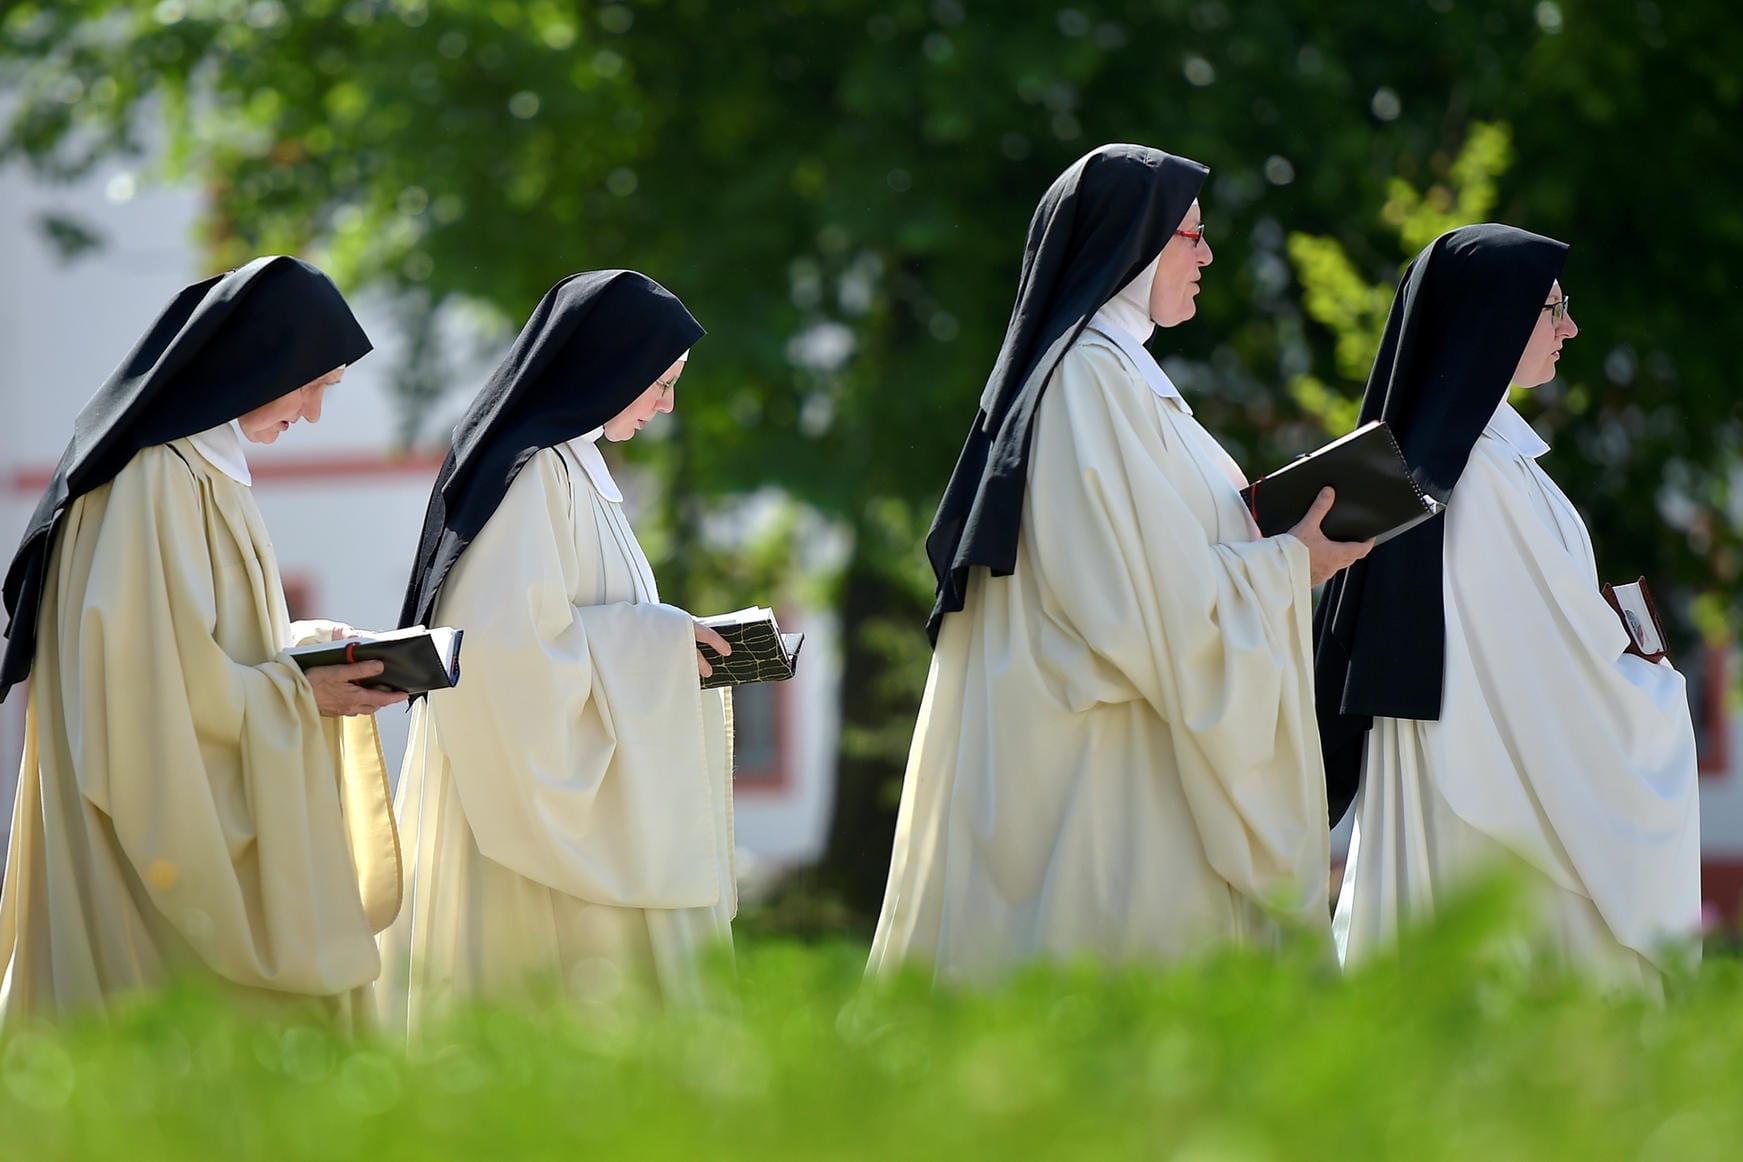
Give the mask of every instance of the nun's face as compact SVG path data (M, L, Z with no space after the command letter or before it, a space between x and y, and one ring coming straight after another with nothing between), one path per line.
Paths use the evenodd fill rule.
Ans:
M277 399L239 416L238 423L244 436L252 443L271 444L285 431L301 419L314 424L320 420L325 389L341 380L346 368L342 365L325 375Z
M1161 252L1150 296L1150 318L1161 327L1172 327L1195 316L1202 268L1214 261L1208 240L1183 236L1198 233L1202 230L1202 213L1198 201L1194 200L1184 218Z
M1576 336L1580 332L1564 302L1564 293L1558 281L1553 284L1522 354L1512 380L1513 384L1522 388L1536 387L1554 378L1561 348L1564 342Z
M616 442L629 440L650 420L657 414L671 412L675 405L675 386L686 365L685 360L679 360L672 365L634 401L603 426L603 434L606 439Z

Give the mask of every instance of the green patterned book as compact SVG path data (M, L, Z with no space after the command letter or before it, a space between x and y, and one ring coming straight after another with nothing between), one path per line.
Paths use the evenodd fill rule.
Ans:
M781 633L772 610L764 607L748 608L697 620L717 632L731 645L732 653L724 658L707 645L698 646L712 668L712 675L700 680L704 689L758 682L787 680L793 676L804 637L802 633Z

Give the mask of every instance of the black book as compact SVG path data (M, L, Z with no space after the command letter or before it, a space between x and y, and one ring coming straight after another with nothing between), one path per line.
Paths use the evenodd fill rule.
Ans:
M414 695L453 687L459 682L459 659L463 631L456 628L416 626L384 633L362 633L334 641L311 643L286 651L304 672L317 667L378 660L385 664L381 675L357 683L369 689L403 692Z
M1269 536L1287 532L1304 517L1322 488L1330 485L1336 492L1336 500L1321 526L1326 538L1339 541L1388 540L1441 512L1444 505L1419 489L1390 430L1383 421L1373 421L1255 481L1240 493L1262 535Z
M712 674L700 681L704 689L758 682L787 680L793 676L804 638L802 633L782 634L771 609L760 607L750 607L729 613L697 620L718 632L732 648L732 654L723 657L710 647L699 643L698 647L712 667Z

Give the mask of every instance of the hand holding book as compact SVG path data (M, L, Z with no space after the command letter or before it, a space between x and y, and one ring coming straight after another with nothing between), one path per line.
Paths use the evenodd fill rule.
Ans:
M1372 540L1352 541L1333 540L1326 535L1322 527L1327 515L1335 508L1336 494L1334 489L1328 486L1322 489L1305 515L1288 532L1305 546L1309 555L1310 586L1318 586L1367 555L1376 543Z
M755 682L785 680L793 676L804 635L780 632L773 610L763 607L749 607L729 613L698 619L698 650L709 668L703 672L701 683L704 689ZM731 649L724 655L703 637L704 629L718 635Z
M385 668L383 661L371 660L354 663L318 666L305 670L318 712L324 717L370 715L385 707L406 701L409 696L403 691L372 689L362 683L377 680Z
M1305 517L1324 488L1335 489L1336 502L1324 519L1323 534L1332 541L1382 543L1443 511L1441 503L1421 491L1386 423L1374 421L1254 481L1241 494L1257 527L1265 537L1289 531Z
M699 676L705 680L712 676L714 667L709 658L718 658L729 656L732 651L731 644L716 630L697 618L693 623L694 634L697 645L697 662Z
M451 687L459 681L459 656L463 631L453 628L416 626L382 633L353 633L338 640L298 646L285 652L307 673L326 668L355 671L355 676L341 679L369 690L395 692L413 695ZM379 662L381 668L371 675L357 669L369 662Z

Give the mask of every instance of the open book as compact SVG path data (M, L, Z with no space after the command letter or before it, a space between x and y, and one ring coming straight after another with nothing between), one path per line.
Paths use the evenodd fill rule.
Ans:
M804 635L781 633L772 610L764 607L748 607L733 612L697 620L720 634L732 648L730 656L722 657L706 644L697 646L712 668L712 675L700 680L704 689L757 682L785 680L793 676Z
M1656 662L1666 657L1666 641L1663 628L1643 576L1634 582L1621 585L1603 584L1602 589L1603 596L1616 611L1629 635L1630 643L1626 652L1635 654L1650 662Z
M427 628L421 625L382 633L360 633L336 641L312 643L290 649L287 653L305 672L316 667L379 660L385 664L381 674L358 683L366 688L404 692L413 695L454 687L459 679L459 659L463 630L447 627Z
M1255 481L1240 493L1260 531L1266 537L1289 531L1306 514L1323 486L1335 488L1336 500L1321 526L1325 536L1331 540L1384 542L1441 512L1444 505L1419 489L1388 426L1382 421L1373 421Z

